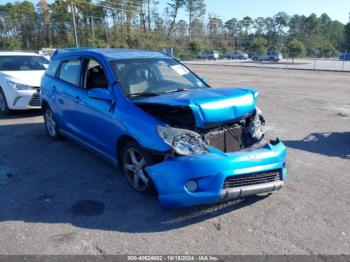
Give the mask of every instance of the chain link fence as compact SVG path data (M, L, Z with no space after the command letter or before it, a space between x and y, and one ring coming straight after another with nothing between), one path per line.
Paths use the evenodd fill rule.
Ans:
M262 54L257 54L254 52L242 52L238 51L218 52L208 51L198 52L194 52L188 49L183 49L179 51L175 49L173 52L173 56L187 63L198 64L213 64L228 65L246 67L261 67L270 68L293 69L307 70L338 71L350 72L350 53L343 53L336 56L329 55L329 53L315 52L303 54L286 51L284 52L269 52Z

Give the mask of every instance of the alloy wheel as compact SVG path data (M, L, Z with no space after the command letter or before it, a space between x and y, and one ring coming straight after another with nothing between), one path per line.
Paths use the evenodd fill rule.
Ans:
M137 149L133 148L129 148L125 153L124 155L124 159L123 168L129 182L135 190L142 192L147 190L150 180L144 169L147 166L146 161L142 153Z
M0 91L0 110L1 112L5 112L6 108L6 101L3 93Z
M52 111L48 108L45 111L45 116L44 114L45 120L45 124L48 132L51 137L55 137L56 135L56 125L55 120L54 120Z

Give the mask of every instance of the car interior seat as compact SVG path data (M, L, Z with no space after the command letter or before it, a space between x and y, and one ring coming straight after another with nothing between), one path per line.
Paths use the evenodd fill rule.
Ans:
M96 66L94 67L89 69L88 72L87 78L86 89L99 88L108 88L108 82L106 78L105 74L103 70L100 66Z
M131 67L127 69L124 79L123 83L123 87L126 94L132 94L145 92L149 87L149 70L142 65L132 65Z

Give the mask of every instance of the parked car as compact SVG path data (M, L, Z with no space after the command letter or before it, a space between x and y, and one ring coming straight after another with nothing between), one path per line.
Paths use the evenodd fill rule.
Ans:
M200 59L205 60L215 60L219 59L220 55L218 51L205 51L200 55Z
M49 63L49 61L44 57L34 53L16 52L0 52L0 111L4 113L8 113L12 110L20 110L40 108L41 105L40 100L40 94L39 92L41 79Z
M343 61L350 61L350 53L342 53L339 57L340 60Z
M49 137L56 140L63 136L70 138L91 149L114 164L119 164L131 187L137 191L145 193L156 192L162 206L166 208L171 208L213 203L281 189L286 176L286 147L277 139L269 139L264 135L263 128L265 122L257 105L258 93L252 89L230 88L212 88L184 65L164 54L150 51L107 49L71 49L54 55L41 84L42 104L46 130Z
M227 53L226 54L226 58L229 59L247 59L249 58L247 53L246 53L239 51L231 51Z
M265 54L261 55L259 55L256 53L253 54L251 58L254 61L265 61L278 62L283 59L283 57L282 53L275 51L270 51Z

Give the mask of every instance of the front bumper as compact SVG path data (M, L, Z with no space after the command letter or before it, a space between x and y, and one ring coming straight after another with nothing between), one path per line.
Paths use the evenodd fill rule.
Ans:
M258 194L263 193L275 191L281 189L285 182L281 181L275 181L277 182L272 182L263 184L259 184L248 186L241 187L237 188L223 189L220 194L220 201L224 201L232 199L236 199L244 197Z
M182 157L175 157L169 158L161 163L148 167L146 170L151 177L157 189L161 206L165 208L177 208L181 207L205 204L211 204L232 199L268 192L280 189L283 185L286 174L285 162L286 156L286 148L282 142L275 145L267 144L261 148L244 150L232 153L224 153L212 147L211 152L207 154ZM248 176L252 174L271 171L273 170L281 170L281 175L280 180L261 184L244 186L236 188L224 188L223 186L226 178L234 176ZM199 188L194 192L190 192L186 189L185 185L188 180L195 180Z
M10 90L5 94L7 99L8 107L13 110L37 109L41 108L40 95L39 91L33 90Z

